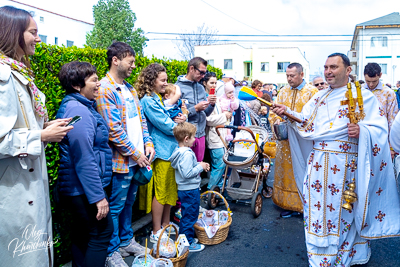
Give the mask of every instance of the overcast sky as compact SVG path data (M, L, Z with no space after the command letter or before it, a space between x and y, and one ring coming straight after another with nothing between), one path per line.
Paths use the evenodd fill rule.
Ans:
M174 33L194 30L203 23L217 30L219 34L253 35L264 34L291 35L295 34L302 35L352 35L356 24L371 20L395 12L400 12L400 0L276 0L248 0L244 1L231 0L130 0L130 5L137 18L136 27L140 27L146 33L151 32ZM252 42L261 39L256 37L247 37L247 42L239 42L240 37L218 37L222 40L239 43L248 48L254 45L263 47L268 46L282 46L299 47L310 63L311 73L321 70L328 54L335 52L341 52L347 54L351 43L351 36L341 37L320 37L316 38L290 37L286 38L287 42L280 43L274 42ZM99 1L95 0L70 0L66 1L54 0L17 0L25 3L68 16L93 23L93 6ZM145 49L145 55L181 59L173 41L169 40L152 40L163 38L176 38L172 35L165 35L145 34L149 40ZM314 39L325 40L322 42L299 41ZM277 40L275 37L267 40ZM332 41L334 40L348 40L346 41Z

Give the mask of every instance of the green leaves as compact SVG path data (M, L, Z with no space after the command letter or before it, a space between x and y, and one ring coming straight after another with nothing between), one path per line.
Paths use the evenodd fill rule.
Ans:
M134 50L138 54L143 55L143 49L146 45L146 38L142 29L135 29L134 24L136 21L136 15L131 11L128 0L99 0L98 4L93 7L94 23L94 27L92 31L86 35L86 44L91 47L96 48L107 48L114 41L119 41L128 43Z

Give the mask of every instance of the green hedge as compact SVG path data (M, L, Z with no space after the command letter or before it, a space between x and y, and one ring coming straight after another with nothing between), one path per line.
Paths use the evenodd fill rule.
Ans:
M99 49L70 47L70 48L48 45L42 43L37 46L35 55L31 57L31 65L35 75L35 83L40 90L46 95L46 105L48 109L50 119L54 119L62 100L65 95L58 79L58 74L63 64L76 60L86 61L96 66L99 78L104 77L108 70L108 66L106 58L106 50ZM51 196L50 194L53 217L53 230L54 240L58 240L58 243L54 245L55 259L55 266L71 261L70 248L69 217L64 210L57 206L53 199L53 191L55 182L58 176L59 158L58 144L49 143L46 149L46 154L50 188ZM168 82L175 83L178 76L186 73L187 61L170 60L165 58L161 59L136 56L136 67L133 71L132 75L127 80L130 84L134 84L137 77L142 69L148 65L156 62L165 66L168 74ZM222 77L222 70L209 66L207 70L216 72L218 78Z

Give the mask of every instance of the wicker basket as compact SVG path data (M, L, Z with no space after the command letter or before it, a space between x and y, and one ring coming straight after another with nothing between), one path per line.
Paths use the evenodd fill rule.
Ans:
M185 267L186 265L187 260L189 252L189 250L187 250L184 254L179 257L175 258L169 258L172 262L174 267ZM151 249L150 254L157 259L160 258L159 253L160 250L159 249L161 238L159 238L157 244L157 252L154 256L154 249ZM160 237L162 236L165 230L169 227L173 227L175 230L175 232L178 233L178 231L177 229L174 225L170 224L169 225L163 228L161 232ZM177 240L178 235L176 234L175 241Z
M229 228L232 222L231 213L228 202L226 200L220 193L213 191L207 191L201 194L201 196L202 196L208 193L213 193L218 195L224 202L227 208L228 212L228 219L227 223L221 226L220 226L215 235L211 238L208 237L204 228L199 226L196 223L194 226L195 232L197 237L199 241L199 243L207 245L215 245L221 243L226 240L227 236L228 236ZM200 213L199 218L199 220L202 216Z

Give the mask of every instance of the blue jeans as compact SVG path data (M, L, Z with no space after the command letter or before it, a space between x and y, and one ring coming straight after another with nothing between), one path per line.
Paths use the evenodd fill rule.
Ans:
M132 207L135 200L138 187L132 181L133 176L138 169L138 166L129 167L129 173L113 173L112 180L111 191L109 199L109 206L114 228L108 249L108 256L110 256L113 252L118 250L120 246L123 247L128 245L133 237L133 231L131 227L132 221Z
M194 225L197 221L199 215L200 199L200 190L195 188L194 190L178 191L178 196L181 203L181 211L182 217L179 224L179 234L185 234L190 245L193 242L195 230L194 232Z
M211 168L210 177L207 188L210 189L214 186L218 185L221 189L222 188L223 182L222 176L224 173L226 165L223 160L223 158L225 150L224 148L218 148L214 149L210 149L211 163Z

